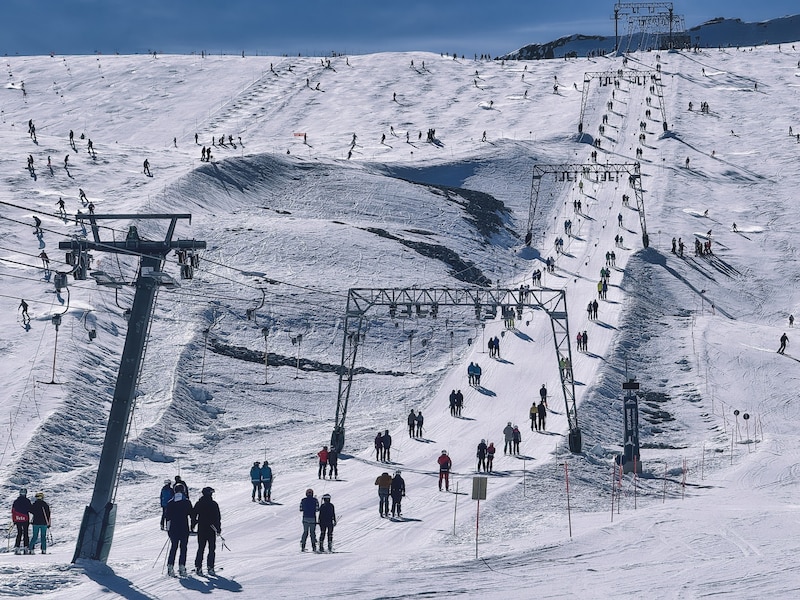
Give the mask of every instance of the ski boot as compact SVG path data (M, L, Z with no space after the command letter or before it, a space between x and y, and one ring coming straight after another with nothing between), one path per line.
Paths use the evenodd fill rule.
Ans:
M215 576L215 571L213 567L209 567L207 570L207 574L210 576Z
M173 565L168 565L167 568L167 575L170 577L174 577L175 575L175 573Z
M186 577L187 575L186 567L184 565L180 565L179 568L179 576L182 577Z
M203 576L203 571L202 567L196 567L195 571L196 575L201 576Z

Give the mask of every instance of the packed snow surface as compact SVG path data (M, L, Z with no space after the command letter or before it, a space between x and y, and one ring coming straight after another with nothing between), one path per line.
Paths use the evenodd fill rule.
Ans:
M44 598L186 598L208 593L254 598L610 598L797 597L800 579L793 562L798 542L797 340L787 318L799 310L796 210L800 52L784 45L681 53L534 62L456 60L422 52L351 57L124 56L8 57L0 104L2 330L0 468L8 507L22 486L44 492L54 514L48 555L0 553L0 595ZM158 295L117 495L117 525L108 565L71 561L82 514L91 494L133 298L130 284L118 290L71 277L58 294L38 255L45 250L53 272L72 271L57 243L82 235L80 188L99 214L192 214L177 224L176 237L207 241L193 279L181 279L174 253L163 268L181 284ZM500 315L477 321L473 307L441 307L437 318L391 318L384 306L367 312L350 397L338 480L317 478L317 454L333 430L349 288L520 288L550 256L557 267L542 277L543 295L565 292L582 453L569 453L567 420L550 320L544 310L529 309L507 329ZM208 484L221 507L226 549L217 548L217 577L167 578L158 497L164 479L181 474L194 501ZM301 553L299 501L310 486L317 497L330 492L338 514L333 555ZM622 383L633 376L639 383L641 477L614 472L623 441ZM641 148L642 198L636 196L626 174L598 180L556 168L532 191L534 166L586 164L634 164ZM401 469L407 488L402 520L379 517L375 478ZM476 533L477 502L470 498L480 439L498 447ZM128 284L137 278L137 257L93 251L92 267ZM131 224L147 239L164 239L166 221L104 220L103 240L124 240ZM251 501L249 467L266 458L275 472L271 505ZM532 432L527 414L543 383L549 392L546 431ZM593 320L586 310L612 250L608 292ZM437 458L446 449L454 462L449 493L437 489ZM521 427L520 454L503 454L503 429L508 421ZM386 429L392 436L391 463L376 461L372 439ZM592 81L583 99L584 74L624 69L642 77ZM422 437L408 437L405 418L412 409L426 416ZM461 417L450 416L447 398L454 388L465 394ZM465 370L471 361L483 368L481 387L468 386ZM500 338L500 358L489 358L485 341ZM711 243L712 255L695 256L695 241ZM573 341L586 330L589 349L579 352ZM783 332L790 338L785 356L775 353ZM671 252L673 237L685 243L683 257ZM43 235L35 237L33 214L42 220ZM19 303L29 304L30 323L24 323ZM188 567L193 567L196 542L190 539ZM58 216L58 198L65 200L67 219ZM532 246L523 241L532 214Z

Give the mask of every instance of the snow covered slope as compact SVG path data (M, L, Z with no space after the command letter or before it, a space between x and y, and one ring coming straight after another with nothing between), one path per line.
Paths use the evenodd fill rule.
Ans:
M461 61L422 52L333 58L141 56L7 58L0 128L2 325L2 483L9 504L21 486L44 491L53 509L53 543L48 556L0 553L1 593L57 598L177 598L229 591L252 597L532 597L699 597L714 595L792 597L800 582L786 557L796 546L795 341L785 319L798 308L794 197L798 144L798 51L769 45L752 49L631 55L626 68L643 70L642 85L594 86L586 100L583 142L577 136L583 73L622 69L622 59L534 62ZM70 564L82 512L90 497L133 292L72 280L58 295L37 257L45 249L55 270L68 271L57 242L82 233L79 223L57 216L57 198L64 197L70 217L80 210L79 188L101 213L192 213L176 235L208 241L195 278L159 295L119 489L117 528L108 566ZM572 352L584 453L568 454L566 417L549 321L541 311L528 312L508 331L500 318L477 323L473 311L442 310L437 319L393 319L371 313L354 383L339 481L317 479L316 454L332 433L348 287L528 286L559 236L566 244L544 286L566 292L571 336L587 330L588 352ZM218 551L219 578L166 579L158 494L162 480L180 473L195 497L205 484L215 487L229 551ZM643 249L640 219L627 179L543 179L536 207L532 248L523 247L534 166L589 162L597 138L599 163L633 163L640 147L649 249ZM631 375L641 382L642 478L625 477L612 521L613 464L622 442L622 382ZM308 486L333 496L339 518L332 556L299 554L299 501ZM476 468L475 449L482 437L502 448L502 429L510 420L523 430L520 456L498 454L481 512L478 561L475 557L475 505L468 495ZM376 476L402 469L408 489L401 522L377 515ZM267 458L276 475L271 506L250 502L249 465ZM95 252L93 267L129 282L136 276L137 260ZM585 314L610 250L617 254L608 292L595 321ZM527 412L542 383L550 392L547 432L531 432ZM451 454L458 495L436 490L436 459L444 448ZM394 439L391 464L376 462L371 440L387 428ZM426 418L423 438L408 438L404 417L421 408ZM663 84L667 134L649 77L659 68ZM453 388L466 395L462 418L450 416L446 399ZM483 366L482 388L468 387L464 369L473 360ZM501 359L490 359L484 345L490 335L501 339ZM714 256L694 256L694 241L711 238ZM142 236L164 235L156 223L136 223ZM122 240L131 222L119 221L105 234ZM791 339L785 357L774 353L784 329ZM687 243L683 258L670 253L673 236ZM31 306L29 326L16 310L22 297ZM34 213L43 220L41 240L32 234ZM567 515L565 468L569 472L571 519ZM51 316L63 313L57 344ZM202 146L212 147L212 162L199 161ZM178 278L178 263L172 255L165 269ZM26 133L29 118L36 126L37 142ZM266 326L270 366L263 364ZM154 176L141 174L145 157Z

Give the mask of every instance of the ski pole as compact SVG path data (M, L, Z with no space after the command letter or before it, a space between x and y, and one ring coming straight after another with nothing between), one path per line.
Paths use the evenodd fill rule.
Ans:
M161 556L170 540L168 536L165 542L154 563L152 568L154 568L158 562Z
M220 539L221 541L221 545L222 549L227 549L227 550L231 551L229 547L227 545L224 538L214 525L212 525L211 528Z

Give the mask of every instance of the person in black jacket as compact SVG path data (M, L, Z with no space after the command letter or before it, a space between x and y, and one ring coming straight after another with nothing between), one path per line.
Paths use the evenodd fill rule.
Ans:
M44 495L41 491L35 494L36 499L31 508L33 528L33 535L29 545L29 553L33 555L35 545L39 537L41 537L41 541L40 545L42 554L46 554L47 544L47 530L50 526L51 522L50 506L44 501Z
M319 509L319 514L318 519L320 528L319 551L323 553L323 546L326 534L327 532L328 546L328 551L332 553L332 541L333 529L336 524L336 519L335 508L331 501L331 495L326 493L322 496L323 502Z
M27 488L22 488L17 499L13 502L12 509L12 519L17 528L17 532L15 544L15 554L23 553L28 554L29 538L29 514L32 508L32 504L27 497ZM21 541L25 544L21 548Z
M209 486L202 489L202 495L195 505L192 520L192 528L197 527L197 536L198 548L195 560L195 570L198 575L202 575L203 558L206 544L208 544L207 569L207 575L215 576L214 566L215 562L216 534L221 533L221 517L218 503L211 498L215 490Z
M180 548L179 563L179 576L186 576L186 570L185 566L189 533L189 518L193 516L194 510L191 503L185 495L185 488L183 483L177 483L174 487L174 497L169 501L166 511L167 532L171 542L167 563L169 576L174 576L174 564L176 554Z
M392 480L391 484L390 493L392 501L391 511L393 516L402 517L401 505L402 499L405 495L405 483L401 475L401 471L397 470Z

